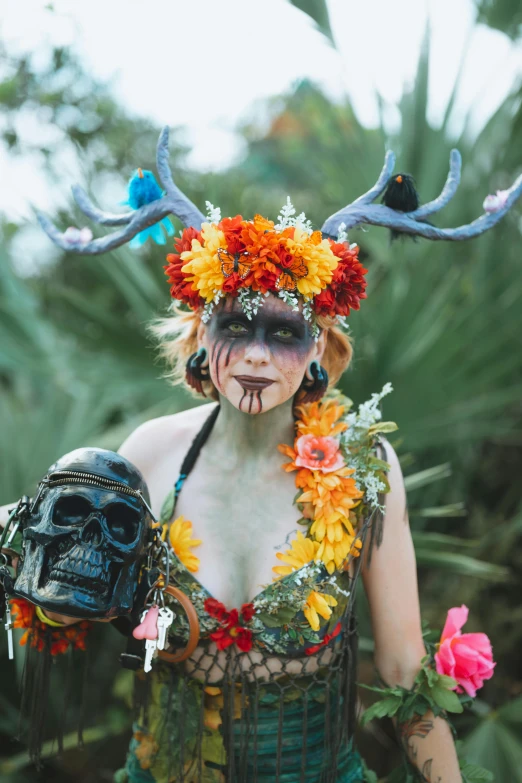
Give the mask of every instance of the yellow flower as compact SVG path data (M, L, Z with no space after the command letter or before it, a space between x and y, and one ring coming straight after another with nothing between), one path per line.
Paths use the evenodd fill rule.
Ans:
M283 562L289 564L285 566L275 566L272 570L281 577L289 574L315 559L319 547L319 543L308 538L305 538L299 530L296 538L291 543L291 549L283 553L277 553L276 557Z
M320 626L319 619L319 615L327 620L331 617L332 611L330 607L337 605L337 600L328 594L312 591L308 597L304 610L305 616L314 632L318 630Z
M203 223L201 232L204 245L197 239L193 239L191 250L181 253L181 260L185 262L181 271L188 276L187 281L192 283L192 288L199 291L201 297L205 299L207 303L213 300L216 290L221 290L225 279L222 270L222 266L217 250L226 246L224 233L213 224Z
M199 570L200 560L191 552L191 548L201 545L202 541L197 539L192 539L192 523L180 515L171 525L169 531L169 538L171 546L178 558L188 570L194 573Z
M341 526L341 537L330 541L327 535L322 539L317 552L317 558L323 562L330 574L341 567L349 555L353 557L358 557L362 546L361 540L355 537L352 530L352 535ZM346 524L345 520L342 521Z
M298 291L307 299L320 292L331 283L333 274L339 262L338 258L334 255L327 239L321 239L321 232L314 232L311 236L302 228L296 225L293 238L285 238L286 249L293 255L302 259L308 271L306 276L298 279L297 284Z

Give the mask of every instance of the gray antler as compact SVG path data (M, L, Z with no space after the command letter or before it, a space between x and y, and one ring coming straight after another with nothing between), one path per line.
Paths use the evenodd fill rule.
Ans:
M96 255L105 253L126 243L143 230L157 223L171 214L179 218L185 226L192 226L199 229L204 221L204 216L187 196L174 184L168 162L169 155L168 151L169 129L165 126L160 135L157 148L157 168L160 180L166 192L163 197L136 210L129 211L120 215L102 211L94 205L82 188L78 186L73 187L73 195L82 212L94 222L106 226L125 226L122 229L106 236L81 244L72 244L56 227L50 220L41 213L37 214L40 225L54 243L63 249L83 255Z
M464 240L480 235L498 223L522 193L522 175L518 177L510 189L506 191L504 203L497 211L484 214L468 225L446 229L436 227L422 221L425 217L438 211L447 204L454 195L460 182L461 158L459 151L453 148L450 155L450 170L444 187L438 198L421 206L417 210L407 213L394 210L381 204L371 203L383 193L391 175L396 158L391 151L387 152L383 169L375 186L362 196L327 219L322 227L322 232L336 237L341 225L347 230L361 224L369 224L381 226L433 240Z

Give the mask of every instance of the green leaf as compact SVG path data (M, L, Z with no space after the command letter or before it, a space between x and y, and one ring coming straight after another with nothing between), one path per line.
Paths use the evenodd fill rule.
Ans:
M259 613L256 615L266 627L273 628L280 627L289 623L290 623L297 613L297 610L287 607L281 607L277 613L271 614L264 612Z
M291 4L305 13L315 22L321 33L326 36L331 43L335 46L326 0L290 0Z
M398 429L398 425L394 422L380 422L373 425L368 429L368 433L371 435L378 433L390 433L395 431Z
M463 783L494 783L494 777L491 772L483 767L469 763L465 760L460 760L460 769L463 780Z
M173 487L169 492L165 498L160 511L159 521L164 522L169 522L174 512L175 496L175 490Z
M457 681L453 678L447 675L438 675L438 680L440 685L445 688L452 690L457 687Z
M366 709L361 719L361 724L364 726L370 721L375 718L382 718L386 716L391 717L395 715L401 704L401 700L400 696L390 696L376 702Z
M448 712L461 713L463 712L463 708L457 695L455 692L444 687L437 685L430 689L430 694L437 705Z

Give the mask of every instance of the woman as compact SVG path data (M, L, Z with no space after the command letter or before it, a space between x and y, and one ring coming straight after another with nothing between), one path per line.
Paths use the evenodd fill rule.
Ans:
M207 594L230 610L252 602L273 579L277 553L285 551L298 534L300 513L293 504L296 491L294 474L281 469L287 461L278 450L279 443L293 444L295 435L294 404L312 374L314 360L322 364L334 384L351 359L351 344L336 326L325 326L316 342L303 315L272 294L250 321L234 296L225 297L205 325L198 313L167 319L155 329L164 338L163 351L177 361L197 348L210 377L204 384L219 400L219 414L178 496L174 517L193 521L193 533L198 539L196 564L178 535L178 548ZM231 658L237 690L231 697L235 735L232 780L316 780L355 781L364 780L358 754L350 751L354 715L346 709L330 674L313 679L318 667L333 665L336 679L354 678L353 662L343 649L327 656L323 647L315 655L267 656L254 649L243 653L234 645L217 655L216 641L200 647L182 670L204 680L203 721L207 735L222 720L223 694L218 692ZM414 554L407 516L404 486L398 460L389 443L385 444L391 490L387 495L382 540L372 554L371 568L366 559L362 572L370 606L375 642L375 663L385 682L411 688L425 652L422 638ZM157 514L178 475L191 444L218 408L215 402L172 416L158 418L141 425L119 449L142 471L150 490L153 509ZM426 780L461 780L450 729L443 719L425 715L422 732L401 731L410 734L409 753ZM177 727L181 706L171 716L173 739L188 745L184 759L174 759L172 780L176 780L175 761L184 766L187 780L222 780L228 760L202 751L202 771L198 764L198 749L182 738ZM151 781L168 779L155 775L156 757L162 757L162 738L138 726L128 764L128 781L143 779L131 772L151 762ZM253 732L253 706L240 703L258 696L259 686L252 686L251 677L265 681L276 672L290 693L293 681L303 690L285 703L283 689L264 704L256 703L258 730ZM330 687L329 727L325 724L327 705L322 696L325 687ZM353 618L343 617L343 632L348 637L353 628ZM303 699L307 698L311 728L305 729ZM190 693L185 680L181 689L186 703ZM182 336L173 342L167 336L181 329Z
M73 246L81 254L99 253L124 243L174 212L188 225L165 266L173 299L187 306L153 327L175 379L184 374L189 385L215 402L142 424L124 443L119 452L141 470L170 548L170 585L184 593L182 604L166 599L175 614L167 635L171 649L184 650L194 639L194 611L201 631L197 647L176 664L159 656L148 675L138 674L142 703L125 769L116 774L117 781L266 782L270 781L344 783L365 780L363 765L354 745L356 656L355 586L362 573L372 617L376 666L384 683L411 688L425 653L421 630L414 552L407 517L404 484L395 451L378 433L392 430L380 423L379 403L389 387L352 413L347 400L328 392L349 364L352 346L339 327L365 296L364 270L357 258L357 246L347 244L346 226L368 221L431 238L465 239L491 227L513 203L522 186L513 187L495 216L446 232L423 221L454 194L461 158L452 153L450 177L441 197L408 216L401 185L411 190L411 179L401 174L390 179L394 157L389 153L378 183L355 203L331 217L318 232L287 203L276 224L261 217L221 219L211 204L208 221L173 184L167 164L167 131L163 132L158 149L158 168L166 194L121 219L100 213L82 196L81 209L100 223L126 226L110 236ZM448 723L428 711L397 726L406 752L422 780L457 783L461 775ZM56 244L71 250L68 238L42 217L42 225ZM147 614L134 634L156 642L146 633L153 614ZM387 188L386 207L371 204ZM139 188L144 175L140 168L131 183ZM70 621L47 612L50 621Z

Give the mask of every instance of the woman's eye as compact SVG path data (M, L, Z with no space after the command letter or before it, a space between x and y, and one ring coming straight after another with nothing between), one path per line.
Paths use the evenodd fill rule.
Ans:
M247 332L248 331L244 325L240 323L236 322L231 322L233 323L228 324L228 330L235 334L242 334Z
M294 335L293 331L289 328L284 327L279 329L275 332L276 336L281 338L286 339L293 337Z

